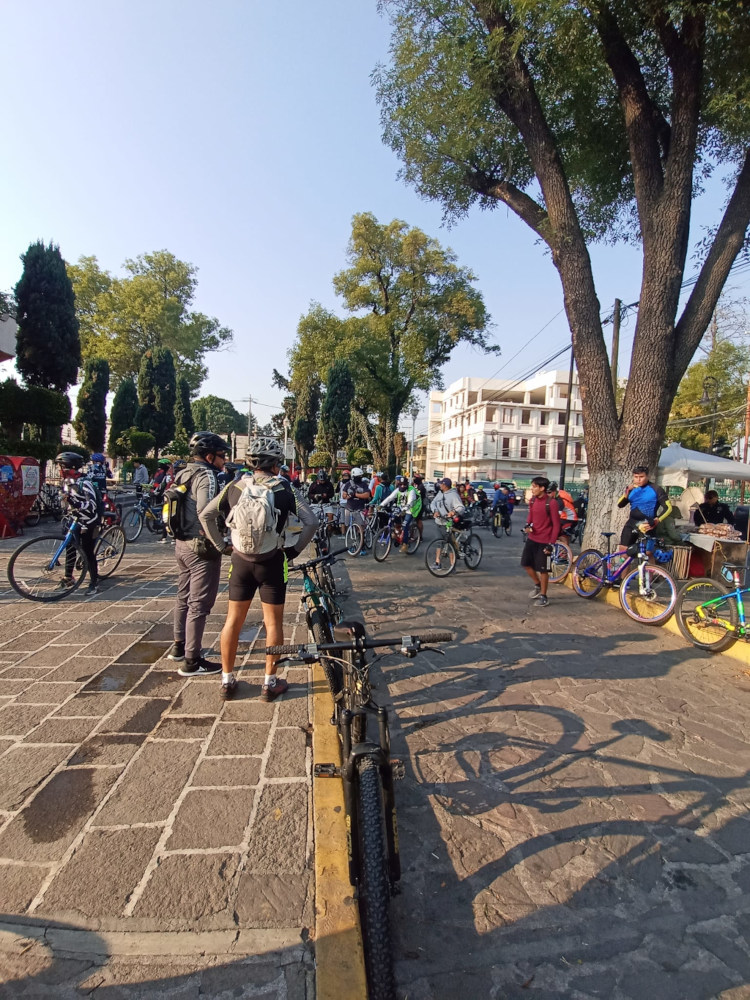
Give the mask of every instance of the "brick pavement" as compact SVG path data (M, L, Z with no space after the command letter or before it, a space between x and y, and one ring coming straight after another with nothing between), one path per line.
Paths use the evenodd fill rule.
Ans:
M76 987L105 996L185 996L232 987L234 996L301 998L311 995L313 892L310 799L310 696L307 670L289 668L290 694L272 705L258 702L263 661L250 659L261 612L253 608L237 662L242 665L237 700L221 703L218 678L185 679L165 656L172 637L171 618L175 591L172 552L148 537L129 547L120 569L99 596L87 599L77 594L50 606L18 600L12 592L0 593L0 898L7 934L0 934L0 996L77 996ZM49 938L19 946L17 936L52 926L87 929L89 936L66 939L50 965ZM204 646L216 649L227 605L224 587L208 621ZM288 602L287 631L290 640L306 635L298 620L298 601ZM172 959L143 958L155 946ZM15 543L3 542L0 551L7 557ZM13 955L27 947L22 963ZM101 953L115 953L105 965Z

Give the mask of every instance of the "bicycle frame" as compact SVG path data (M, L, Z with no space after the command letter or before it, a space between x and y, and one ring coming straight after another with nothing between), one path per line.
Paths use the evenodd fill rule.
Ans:
M743 595L750 594L750 588L742 587L738 570L734 570L732 576L735 589L726 594L698 605L695 611L699 618L706 618L712 623L719 624L729 632L744 638L746 634L746 627L747 623ZM722 618L705 615L705 610L722 603L731 598L735 599L739 620L736 627L732 622Z

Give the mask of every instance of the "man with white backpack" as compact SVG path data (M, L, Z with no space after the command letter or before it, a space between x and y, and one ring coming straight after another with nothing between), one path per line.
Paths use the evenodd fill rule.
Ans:
M227 618L221 636L222 678L221 699L230 700L236 692L237 682L233 672L239 636L254 596L259 591L268 646L284 644L283 617L288 575L287 559L293 559L303 551L318 529L318 519L287 479L278 474L285 457L281 445L274 438L262 437L250 442L246 461L252 472L226 486L216 498L201 511L200 519L206 534L217 547L223 544L220 520L230 529L232 547ZM287 681L276 677L276 656L267 656L261 701L271 702L288 689ZM302 525L294 546L284 546L284 529L290 515L296 515Z

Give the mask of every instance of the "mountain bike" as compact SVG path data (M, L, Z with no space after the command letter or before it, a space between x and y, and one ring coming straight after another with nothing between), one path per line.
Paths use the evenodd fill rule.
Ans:
M393 544L399 546L406 543L407 547L407 554L412 555L417 551L421 541L421 536L416 519L413 519L409 527L408 538L405 538L405 530L403 526L403 520L404 514L400 508L396 507L388 511L386 523L375 529L373 541L373 554L376 561L383 562L388 557ZM386 510L381 513L386 514Z
M78 589L89 570L88 560L80 544L78 518L72 513L68 527L62 539L59 535L43 535L25 542L12 553L8 562L7 574L10 585L21 597L38 602L53 602L61 599Z
M305 613L308 630L317 644L333 642L333 630L343 617L343 612L336 600L336 586L331 567L336 560L334 555L327 554L301 564L289 566L289 572L301 572L303 579L303 591L300 600L305 606ZM342 672L336 661L322 656L321 664L334 699L334 704L340 700L340 693L343 686Z
M641 535L625 552L610 552L612 532L601 532L607 540L607 554L595 549L583 550L576 561L573 573L573 588L580 597L595 597L606 586L619 586L620 600L623 609L634 620L647 624L659 624L669 618L675 607L677 596L677 587L669 572L660 565L651 564L648 558L653 557L657 563L667 563L672 557L671 550L660 548L656 539Z
M737 640L750 641L750 632L748 628L743 597L750 592L750 588L740 585L745 568L742 564L724 563L720 572L724 580L733 584L733 590L722 582L707 578L692 579L685 583L678 593L675 608L676 621L683 636L696 647L714 652L723 651Z
M493 525L493 520L490 508L486 506L482 507L478 501L474 501L468 508L468 513L472 520L475 528L483 528L492 529Z
M126 544L126 538L125 533L121 526L115 524L106 528L97 539L94 549L97 561L97 570L99 578L107 578L117 569L124 555Z
M141 534L144 524L151 533L162 532L164 527L162 515L162 506L160 501L157 505L152 502L152 498L147 494L140 492L135 504L128 512L123 515L121 524L128 542L135 542Z
M349 523L346 529L345 538L345 545L347 554L353 557L358 555L366 548L365 543L365 519L362 510L349 510Z
M365 650L383 647L398 647L401 655L411 658L428 648L430 643L452 641L452 633L437 633L380 639L369 639L361 622L344 622L335 631L335 640L330 643L272 646L256 652L283 656L282 662L316 663L326 657L339 663L342 674L343 688L340 696L333 691L335 720L339 728L342 762L316 763L314 769L315 778L342 778L346 814L349 875L360 910L369 1000L392 1000L395 995L389 907L401 876L393 778L403 776L403 763L391 759L387 709L373 702L369 671L380 656L367 663Z
M462 524L456 526L451 519L445 523L445 536L435 539L428 545L425 555L425 562L428 569L434 576L445 577L454 571L459 558L463 558L468 569L476 570L481 562L483 551L482 542L478 535Z
M508 506L496 508L491 516L491 529L494 537L502 537L503 533L508 537L512 531L511 515Z
M63 515L62 493L58 487L48 483L43 483L39 493L35 498L29 513L25 517L25 523L32 527L37 525L43 516L49 515L56 521L60 521Z

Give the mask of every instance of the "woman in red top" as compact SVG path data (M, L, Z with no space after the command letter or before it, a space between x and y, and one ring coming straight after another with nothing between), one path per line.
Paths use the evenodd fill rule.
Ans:
M550 481L543 477L535 477L531 482L532 499L530 501L526 529L526 540L520 562L534 583L534 587L529 596L535 599L538 606L546 606L548 602L547 593L549 577L548 570L548 557L550 549L560 534L561 526L558 505L546 495Z

